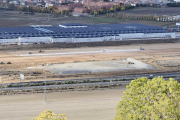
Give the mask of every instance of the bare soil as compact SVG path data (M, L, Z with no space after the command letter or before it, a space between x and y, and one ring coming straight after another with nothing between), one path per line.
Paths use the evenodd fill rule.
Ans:
M25 75L25 82L44 80L44 73L47 72L47 80L58 80L77 79L90 78L109 77L133 74L150 73L177 71L180 70L179 66L180 52L180 43L168 43L166 44L162 44L134 45L114 47L91 47L73 48L45 50L45 51L43 56L19 56L22 55L28 55L28 51L22 50L24 51L0 51L0 61L6 63L9 61L13 64L4 64L0 65L0 68L4 68L4 70L0 70L0 76L2 76L3 83L12 83L19 82L19 74L21 73ZM72 74L68 74L64 75L58 74L42 66L42 64L46 65L47 64L61 64L72 63L76 64L76 62L81 63L81 62L106 61L117 61L126 59L129 58L133 58L135 59L151 65L158 69L129 70L118 72L120 71L100 72ZM49 56L45 54L63 53L78 52L99 51L104 49L113 50L120 50L138 49L142 46L146 49L143 51L131 51L104 53L105 52L93 54L95 53L84 54L56 55ZM38 50L33 50L31 51L34 55L39 54ZM126 62L125 65L129 65ZM90 65L89 68L92 69ZM56 66L53 67L56 68Z
M48 93L47 96L47 102L44 102L44 94L39 93L39 94L20 95L10 96L1 96L0 103L0 115L2 120L27 120L31 118L33 118L40 114L41 112L46 110L48 109L53 111L54 113L59 114L66 114L68 119L69 120L111 120L115 117L116 113L116 107L118 103L118 101L122 99L122 95L125 90L123 87L122 89L108 90L83 91L66 92L52 93Z

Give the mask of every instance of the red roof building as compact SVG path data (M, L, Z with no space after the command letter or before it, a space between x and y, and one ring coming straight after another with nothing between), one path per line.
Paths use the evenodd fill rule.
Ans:
M78 7L74 8L74 13L87 13L88 11L88 9L86 8L81 7Z

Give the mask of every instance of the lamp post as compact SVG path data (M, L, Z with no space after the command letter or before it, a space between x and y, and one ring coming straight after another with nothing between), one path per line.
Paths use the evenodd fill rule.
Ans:
M72 37L72 42L74 42L73 36L74 38L73 34L73 30L72 29L71 39Z
M95 6L93 6L94 10L94 18L95 16Z
M44 100L46 103L46 72L45 74L45 84L44 88L45 86L44 90L45 88L44 93Z
M4 36L6 40L6 33L8 32L4 32ZM5 41L4 42L5 44Z

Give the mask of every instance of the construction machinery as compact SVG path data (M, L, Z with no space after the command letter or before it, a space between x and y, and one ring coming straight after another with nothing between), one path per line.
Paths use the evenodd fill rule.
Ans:
M127 62L127 64L136 64L133 62L127 61L127 59L125 59Z
M130 62L127 63L130 64L134 64L136 63Z
M2 62L0 64L4 64L6 63Z
M103 49L103 52L107 52L107 49Z
M10 61L6 63L8 64L13 64L10 62Z
M39 50L39 53L41 53L45 51Z
M144 48L142 47L140 47L140 50L144 50Z

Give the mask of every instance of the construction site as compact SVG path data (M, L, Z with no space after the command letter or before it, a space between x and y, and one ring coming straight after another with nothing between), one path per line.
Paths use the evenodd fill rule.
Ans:
M138 41L124 42L97 43L75 44L59 44L55 47L51 47L55 44L49 45L38 45L4 46L0 46L0 71L1 85L8 86L14 83L14 87L6 87L2 88L0 93L1 97L0 102L0 115L2 120L8 120L12 118L15 120L21 120L33 118L46 109L49 109L57 113L66 113L68 120L85 120L99 119L108 120L113 119L116 113L116 106L119 100L121 100L126 87L132 79L131 76L136 75L140 75L137 77L142 77L145 75L153 77L156 74L167 74L174 75L175 72L177 77L180 70L180 44L179 39L169 39L167 40L149 40L152 42L139 41L142 43L137 45ZM52 81L55 83L63 83L61 81L68 84L54 85L47 85L47 94L44 91L45 86L30 86L33 88L27 87L15 87L16 86L21 83L27 85L33 83L44 83L45 79L48 82ZM129 77L129 81L125 81L122 83L110 80L116 79L120 76ZM87 81L87 79L93 79L99 80L95 83L90 83L78 82L77 80ZM103 78L109 78L109 82L101 82ZM20 74L24 76L24 80L20 80ZM76 84L71 84L72 80L76 80ZM48 88L50 86L55 88Z
M0 34L0 115L2 120L24 120L34 118L40 113L48 109L57 114L66 114L68 120L112 120L116 115L116 106L126 90L126 86L134 79L141 77L146 77L150 79L154 77L163 76L166 80L172 77L179 81L180 63L180 34L172 29L167 29L174 27L176 23L166 22L149 21L139 20L125 20L106 18L107 15L89 19L85 17L51 17L51 20L47 20L48 14L42 13L37 13L33 16L24 14L19 15L19 11L1 11ZM152 14L156 13L160 15L164 15L161 8L144 9ZM180 13L174 8L162 8L170 15L175 12ZM126 12L129 14L140 14L133 9Z
M0 50L0 63L1 71L0 69L1 82L2 84L11 83L16 83L20 82L20 74L24 74L25 82L40 81L44 81L44 76L46 72L47 77L47 81L56 80L84 79L85 78L94 78L109 77L126 75L159 73L168 72L179 71L180 60L179 45L180 43L161 43L157 44L140 44L117 46L106 46L92 47L70 48L45 48L41 50L37 49L25 50Z

